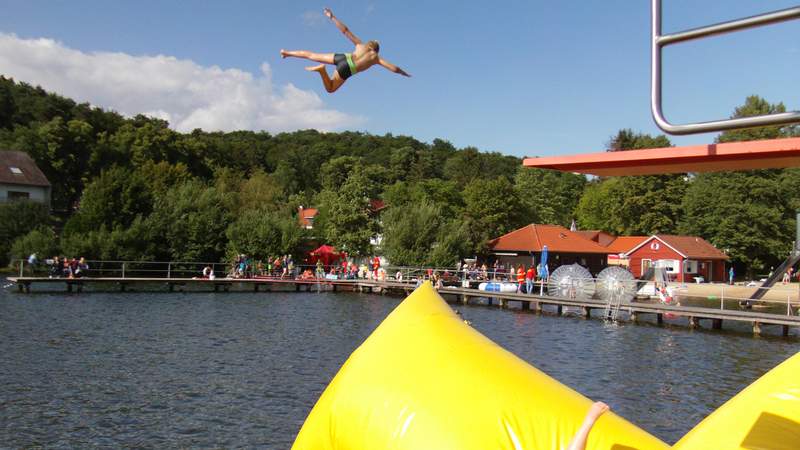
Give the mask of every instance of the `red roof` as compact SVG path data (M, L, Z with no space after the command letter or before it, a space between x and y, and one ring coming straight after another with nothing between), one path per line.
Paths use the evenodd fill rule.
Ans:
M785 138L779 139L651 149L593 153L585 154L536 158L526 158L523 162L523 166L606 176L618 176L717 171L793 167L800 166L800 138Z
M51 187L50 183L38 167L30 156L26 153L18 151L0 151L0 183L34 186Z
M548 246L548 251L558 253L593 253L606 254L610 253L607 249L575 232L558 225L531 224L490 241L490 246L493 251L518 251L541 252L544 245Z
M646 240L648 239L648 236L621 236L618 237L608 245L606 247L610 253L617 254L622 253L626 253L638 246Z
M386 206L384 201L380 199L371 199L370 202L370 211L373 212L378 212L385 208Z
M627 252L629 254L648 242L655 239L659 240L683 256L688 259L703 260L715 259L728 261L729 257L710 243L700 237L690 236L662 235L660 234L652 236Z
M586 238L595 242L602 246L607 246L617 238L616 236L607 232L600 230L578 230L574 232Z
M301 225L305 227L309 227L313 226L313 219L318 215L318 210L314 208L304 208L300 207L298 210L298 220Z

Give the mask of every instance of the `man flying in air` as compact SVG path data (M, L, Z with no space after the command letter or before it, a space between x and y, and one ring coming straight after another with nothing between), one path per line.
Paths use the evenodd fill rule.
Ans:
M304 50L280 51L282 58L289 56L307 59L321 63L315 66L307 67L306 70L319 72L327 92L334 93L351 76L368 69L374 65L378 64L395 73L410 77L410 75L398 67L381 58L378 54L379 50L379 43L374 40L364 43L349 30L347 26L338 20L329 8L325 8L324 13L336 26L355 46L353 53L316 53ZM326 64L336 65L336 69L330 78L325 67Z

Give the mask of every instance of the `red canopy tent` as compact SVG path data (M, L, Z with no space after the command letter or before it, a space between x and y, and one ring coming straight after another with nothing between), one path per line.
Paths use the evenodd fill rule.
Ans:
M307 259L310 264L315 264L319 261L321 261L323 265L328 266L335 263L337 261L342 258L346 258L346 253L337 251L334 246L323 245L309 253L309 257Z

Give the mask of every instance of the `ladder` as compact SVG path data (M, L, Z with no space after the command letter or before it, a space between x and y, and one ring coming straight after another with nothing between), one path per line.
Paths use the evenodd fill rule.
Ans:
M606 304L604 312L604 319L611 322L616 322L617 320L622 301L625 295L624 286L620 285L609 295Z

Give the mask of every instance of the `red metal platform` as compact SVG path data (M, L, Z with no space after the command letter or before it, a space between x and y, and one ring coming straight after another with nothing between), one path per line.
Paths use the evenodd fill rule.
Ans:
M539 168L604 176L649 175L672 173L729 171L773 168L800 167L800 138L781 139L676 147L582 154L577 155L534 158L526 158L523 163L527 167Z

